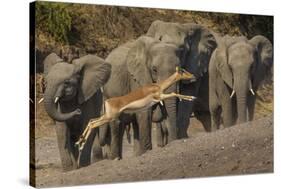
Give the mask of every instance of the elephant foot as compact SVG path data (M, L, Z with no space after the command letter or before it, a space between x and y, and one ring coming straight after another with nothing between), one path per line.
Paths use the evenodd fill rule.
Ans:
M75 166L71 164L72 165L62 165L62 171L65 172L71 171L77 169L77 167L75 167Z
M185 139L189 138L189 135L187 133L186 135L182 135L177 138L179 139Z
M157 144L157 147L161 147L161 148L165 146L164 144Z

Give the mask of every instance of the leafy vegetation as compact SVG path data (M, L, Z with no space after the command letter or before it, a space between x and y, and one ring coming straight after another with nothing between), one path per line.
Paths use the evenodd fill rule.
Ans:
M255 35L260 34L264 35L273 41L273 16L264 16L224 13L201 12L193 11L163 10L165 9L140 8L93 5L66 3L44 2L36 2L36 31L37 48L41 51L56 51L64 46L75 46L87 52L94 53L104 58L114 48L127 41L135 38L145 33L153 21L158 19L166 21L186 23L191 22L202 24L210 28L219 33L233 35L244 35L250 38Z
M36 5L36 29L40 32L42 32L48 35L49 34L53 38L59 42L68 42L68 35L71 28L71 18L68 7L71 6L70 4L62 3L37 2Z

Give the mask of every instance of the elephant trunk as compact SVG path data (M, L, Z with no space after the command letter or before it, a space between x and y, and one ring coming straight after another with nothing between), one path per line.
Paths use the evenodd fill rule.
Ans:
M177 128L176 124L177 120L177 100L174 96L174 98L170 98L165 100L165 104L167 112L168 115L166 120L165 121L166 127L167 125L168 133L168 142L170 142L177 139ZM176 85L172 85L171 87L167 89L166 93L176 92Z
M249 91L249 80L247 76L245 77L237 77L240 79L236 80L234 78L234 89L236 93L237 106L238 118L238 124L239 124L243 123L247 121L247 95Z
M45 109L49 116L54 120L62 122L67 120L78 114L77 110L67 113L61 113L58 108L57 104L54 102L57 101L58 97L60 97L62 92L62 86L61 86L57 88L55 87L47 87L44 96L44 103ZM52 86L54 85L49 85Z

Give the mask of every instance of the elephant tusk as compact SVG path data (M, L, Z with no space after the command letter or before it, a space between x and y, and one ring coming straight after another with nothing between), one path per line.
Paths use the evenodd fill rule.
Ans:
M234 90L233 90L230 96L231 99L234 95L235 93L235 91Z
M163 101L160 101L161 106L165 105L163 103Z
M59 97L56 97L54 101L55 105L58 101L59 99Z
M251 95L255 95L255 93L251 87L250 92L253 94Z
M38 105L39 104L44 101L44 98L42 98L38 101Z

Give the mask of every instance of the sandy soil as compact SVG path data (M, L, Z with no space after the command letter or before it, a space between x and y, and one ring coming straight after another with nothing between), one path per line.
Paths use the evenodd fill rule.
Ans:
M68 172L61 172L60 163L56 141L55 137L51 136L47 137L41 137L36 139L36 187L42 187L76 185L106 183L169 179L229 175L245 174L264 173L273 173L273 117L269 116L248 123L221 130L211 133L206 133L194 120L190 132L190 138L182 140L175 141L162 148L155 147L150 151L138 157L132 157L132 144L128 144L124 139L124 158L121 160L103 160L84 168Z

